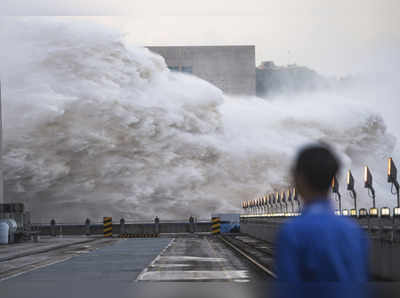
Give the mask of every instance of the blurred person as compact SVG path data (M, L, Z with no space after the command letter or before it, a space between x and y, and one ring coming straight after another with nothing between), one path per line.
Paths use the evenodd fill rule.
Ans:
M329 191L332 179L338 172L340 168L340 163L333 152L326 145L309 145L298 152L292 171L296 190L303 200L304 207L301 215L296 218L285 223L278 234L277 245L277 273L279 281L298 285L295 290L291 292L290 297L364 297L365 292L361 286L359 290L349 291L349 286L353 287L368 282L368 241L366 236L359 226L352 219L335 215L329 200Z

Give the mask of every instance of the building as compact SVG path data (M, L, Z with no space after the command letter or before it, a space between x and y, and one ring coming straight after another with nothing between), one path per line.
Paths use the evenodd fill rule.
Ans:
M167 46L163 47L148 47L151 51L163 56L169 68L173 71L179 71L192 74L205 80L220 88L227 94L242 95L255 95L256 91L255 50L255 46Z
M256 68L256 94L260 97L268 97L266 96L282 93L295 93L307 91L314 91L323 88L329 88L329 82L324 78L313 70L303 66L299 66L295 64L291 64L286 66L277 66L271 61L264 61Z

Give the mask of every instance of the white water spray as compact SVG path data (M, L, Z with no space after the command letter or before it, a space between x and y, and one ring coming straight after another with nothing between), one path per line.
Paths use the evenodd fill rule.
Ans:
M4 86L4 164L6 200L22 201L28 204L35 220L46 221L53 217L60 220L83 221L86 217L98 218L104 215L137 219L158 216L162 218L187 218L190 214L207 218L211 212L230 212L239 210L241 200L253 198L258 193L283 189L290 184L288 172L293 156L300 146L313 141L324 141L334 145L343 162L343 169L351 168L356 178L361 201L358 206L370 207L360 180L364 162L376 169L378 189L386 193L385 174L385 160L395 149L395 138L388 133L383 118L361 99L332 94L315 93L287 98L282 96L269 100L228 96L212 85L195 77L169 72L162 58L145 49L127 45L119 34L100 26L89 24L68 23L64 21L23 19L18 21L3 19L0 23L0 39L6 41L0 50L1 76ZM378 205L394 205L394 198L380 198L377 190ZM344 196L344 207L350 207L352 202Z

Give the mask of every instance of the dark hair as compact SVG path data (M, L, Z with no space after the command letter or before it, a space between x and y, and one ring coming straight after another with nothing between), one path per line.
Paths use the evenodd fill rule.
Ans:
M331 151L327 145L309 145L300 150L298 154L294 165L293 172L294 175L302 175L310 187L317 191L323 192L328 190L332 180L339 170L340 166L340 163L333 152Z

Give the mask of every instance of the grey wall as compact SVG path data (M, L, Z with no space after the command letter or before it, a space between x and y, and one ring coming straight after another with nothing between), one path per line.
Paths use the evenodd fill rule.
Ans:
M242 95L255 95L256 87L255 46L170 46L166 47L148 47L150 50L163 56L166 62L169 67L192 67L192 74L210 82L224 91L229 94Z

